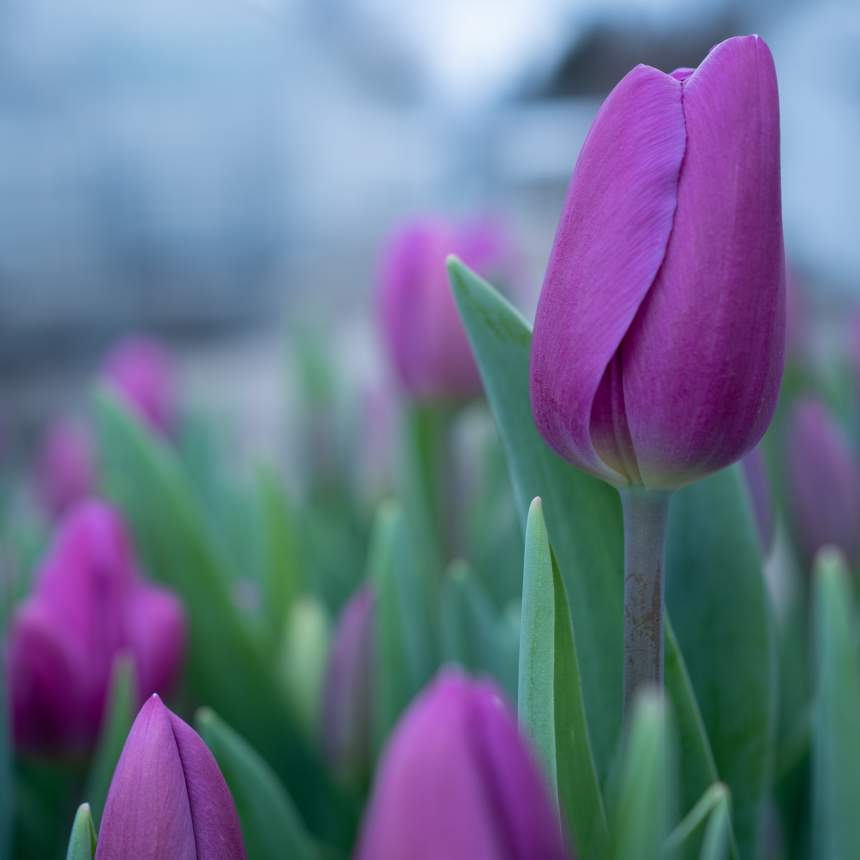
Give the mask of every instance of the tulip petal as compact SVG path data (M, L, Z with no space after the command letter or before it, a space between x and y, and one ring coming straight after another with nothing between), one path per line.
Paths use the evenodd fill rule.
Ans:
M606 99L588 135L576 165L547 270L535 321L531 374L531 396L536 422L543 436L561 456L614 483L628 483L620 450L626 446L622 406L604 395L592 421L592 410L599 386L616 351L656 277L666 251L676 206L678 179L685 148L681 82L650 67L638 66L625 76Z
M809 564L818 550L827 545L838 546L853 566L860 558L860 467L851 446L842 431L821 403L805 396L795 403L790 420L787 449L790 509L804 563Z
M540 857L546 860L564 860L567 856L554 806L536 763L520 737L513 719L506 711L507 707L490 684L481 684L485 694L474 699L470 719L474 721L473 735L476 739L479 765L486 775L485 788L491 796L488 805L493 808L506 810L506 814L499 817L499 823L506 831L505 842L509 847L507 856L518 858ZM504 712L500 719L499 710Z
M781 221L777 84L773 62L766 44L756 36L733 38L715 47L695 72L683 81L683 104L687 143L681 172L674 226L660 273L622 345L623 393L632 438L643 483L648 487L676 486L732 463L759 440L770 421L781 376L784 341L784 266Z
M126 612L126 635L129 648L135 660L140 696L142 700L154 693L163 693L168 691L181 664L184 647L185 619L182 604L172 593L162 588L141 584L133 590Z
M186 784L186 776L170 713L155 695L143 706L130 732L114 774L101 823L95 860L126 860L133 857L139 860L197 860L204 855L198 853L191 809L192 800Z
M451 672L435 683L409 710L393 736L379 772L358 855L359 860L390 860L407 857L417 860L433 860L437 858L504 857L503 849L497 845L495 811L486 809L482 781L470 745L463 699L464 679Z
M214 757L197 733L176 715L168 712L176 745L182 762L196 844L196 860L244 860L245 852L239 821L234 802Z
M31 601L18 608L12 622L8 642L8 664L13 728L16 743L24 747L46 750L60 750L73 745L81 740L78 663L64 641L59 636L57 626L36 602Z

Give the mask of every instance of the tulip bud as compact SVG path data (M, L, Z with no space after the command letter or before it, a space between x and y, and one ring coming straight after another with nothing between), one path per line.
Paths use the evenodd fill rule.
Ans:
M794 404L788 427L787 450L791 514L800 550L806 562L810 564L818 549L826 545L833 545L839 548L853 564L860 561L860 471L856 457L843 433L820 402L804 397Z
M452 252L485 277L510 277L512 265L509 243L497 225L485 221L458 228L441 220L426 219L403 226L389 241L383 257L380 290L380 311L382 334L393 366L404 390L415 401L466 400L481 394L482 387L471 349L450 289L445 262Z
M44 508L53 516L58 516L91 493L96 484L96 470L90 436L82 425L70 418L63 418L54 423L48 430L44 439L37 467L37 491Z
M95 860L164 860L240 860L246 855L235 805L214 757L195 731L163 705L157 695L153 695L142 708L131 728L111 783L99 833Z
M757 444L771 420L782 372L785 331L784 262L780 194L778 93L772 57L763 39L754 36L733 38L716 46L696 70L679 70L670 75L638 65L612 91L600 109L579 156L549 262L535 321L530 384L534 418L545 441L564 458L614 485L672 490L733 462Z
M559 860L568 856L555 810L546 786L513 716L491 683L471 681L455 671L445 671L411 706L394 731L383 756L364 823L357 860L427 860L444 857L448 860L532 860Z
M104 372L107 381L134 412L153 429L166 435L170 433L174 425L176 408L173 387L173 371L170 359L165 349L157 342L141 337L130 337L120 342L109 355L105 363Z
M180 603L170 592L143 582L138 573L127 534L117 512L100 501L84 501L71 510L60 523L52 547L37 572L33 594L15 610L10 628L8 654L14 734L19 746L47 751L57 751L89 746L97 737L105 707L114 661L120 653L128 653L134 661L141 699L169 686L176 674L183 652L184 618Z
M369 770L371 750L371 672L373 652L373 636L374 594L369 585L365 585L355 593L340 615L330 650L325 680L322 717L324 750L332 767L347 779L358 780Z

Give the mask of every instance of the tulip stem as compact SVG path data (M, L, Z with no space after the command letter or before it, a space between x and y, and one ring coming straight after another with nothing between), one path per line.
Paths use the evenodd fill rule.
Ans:
M625 565L624 586L624 714L630 715L636 694L640 687L647 685L662 687L663 673L664 552L667 518L671 492L627 488L620 491L623 512Z

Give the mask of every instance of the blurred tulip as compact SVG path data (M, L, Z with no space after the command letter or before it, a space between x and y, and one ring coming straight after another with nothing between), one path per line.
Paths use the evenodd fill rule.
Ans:
M568 856L553 803L533 757L519 731L516 721L492 684L472 681L456 672L446 671L414 702L395 729L379 767L358 850L358 860L436 860L443 857L447 860L532 860L555 860Z
M802 398L794 404L788 429L787 446L790 508L800 550L806 562L810 564L818 549L828 544L840 548L854 565L860 560L860 469L855 455L842 431L821 403L811 398Z
M111 783L99 832L95 860L240 860L246 856L236 809L228 788L212 754L194 730L165 707L156 694L143 705L130 731Z
M174 390L174 374L168 352L158 342L136 335L121 341L107 357L104 368L105 378L132 410L155 430L166 435L170 433L174 426L176 409Z
M765 459L760 446L756 446L741 461L745 478L749 491L752 508L763 549L767 552L771 546L774 532L771 494L770 490Z
M733 38L716 46L697 69L680 69L669 75L640 64L613 89L601 108L578 158L549 263L536 316L531 364L531 398L537 426L548 444L572 463L617 486L640 485L657 490L678 487L736 461L759 441L772 417L782 372L785 334L785 270L781 221L777 82L770 51L762 39L754 36Z
M37 572L33 594L15 610L10 629L8 653L14 733L19 746L51 752L88 746L96 739L101 723L114 661L120 653L127 652L134 660L141 699L155 691L167 688L178 671L183 649L184 617L180 603L170 592L144 582L138 574L127 534L118 514L105 503L90 500L78 504L61 520L52 548Z
M368 584L357 591L343 610L338 621L330 651L325 681L322 717L324 751L333 768L347 779L358 780L369 770L371 750L371 674L373 647L374 594Z
M36 479L38 496L44 507L52 516L59 516L75 503L85 498L94 490L96 482L96 465L90 437L84 426L73 419L67 417L56 421L48 430L43 441L37 467Z
M464 400L480 395L482 387L471 349L451 292L445 265L446 257L453 252L485 278L511 280L513 266L510 242L497 224L485 220L460 227L441 220L424 219L405 225L390 238L383 257L380 290L380 313L382 333L393 367L405 392L415 401Z

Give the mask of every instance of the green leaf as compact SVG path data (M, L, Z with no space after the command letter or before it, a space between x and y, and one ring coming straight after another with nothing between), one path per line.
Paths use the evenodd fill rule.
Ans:
M257 491L263 529L263 576L264 610L269 618L271 630L278 635L293 603L302 591L302 575L295 519L283 486L272 469L260 469L257 478Z
M694 807L673 831L667 841L667 847L670 851L679 853L685 860L706 857L710 860L722 860L729 856L731 835L729 812L729 792L724 784L718 782L709 788Z
M853 592L844 560L834 551L825 551L819 555L815 568L815 607L817 686L814 715L813 764L813 810L814 856L820 860L838 860L860 856L860 816L857 809L857 800L860 795L860 733L857 728L860 715L860 661L858 657Z
M623 541L619 498L611 487L571 467L551 451L538 434L531 412L528 384L531 336L529 325L515 309L489 285L456 260L449 261L449 272L457 301L509 461L517 504L523 526L531 499L541 496L549 535L572 601L573 617L581 659L583 694L592 732L595 759L600 773L606 774L620 729L621 709Z
M280 860L286 856L295 860L318 860L321 853L305 830L293 803L275 774L251 746L207 708L198 711L195 722L202 737L216 758L236 804L249 857L259 860Z
M94 822L100 821L114 771L137 712L138 696L136 675L133 660L126 654L117 657L114 664L104 723L88 776L86 795L89 799L89 806Z
M431 621L438 598L417 561L410 541L405 518L399 507L392 501L380 505L372 537L368 576L376 591L376 608L374 612L375 671L374 736L377 750L381 747L402 712L433 674L436 663Z
M450 566L442 582L440 607L441 641L441 654L443 661L457 663L472 674L490 674L513 698L516 694L516 650L512 654L507 644L508 621L503 618L497 618L494 606L473 570L464 561L455 561Z
M654 691L647 691L640 694L634 707L629 736L626 740L621 766L619 790L612 816L612 857L616 860L650 860L673 856L672 845L666 842L675 816L676 782L674 735L668 708L662 696Z
M89 804L83 803L78 809L74 819L66 855L66 860L93 860L96 851L97 837Z
M731 856L733 836L728 798L726 796L716 807L710 816L705 833L700 860L724 860Z
M745 484L737 466L711 476L677 492L671 502L667 546L667 601L714 755L717 771L731 792L734 828L741 857L758 857L764 809L773 762L776 710L775 669L776 653L772 634L769 601L763 576L759 540Z
M454 291L506 452L524 527L529 500L540 495L550 541L567 588L580 658L582 692L597 770L602 782L606 781L621 725L623 613L623 536L620 503L615 490L572 468L553 453L539 436L533 421L529 397L530 328L520 314L487 283L453 258L448 265ZM718 778L698 707L672 628L667 617L665 686L674 706L679 733L682 782L681 794L682 808L689 808Z
M317 832L332 832L342 839L336 812L341 802L317 756L306 743L285 698L277 686L270 660L244 623L231 598L230 584L236 577L212 539L185 470L169 444L149 432L109 392L100 392L96 399L96 417L99 431L106 495L122 509L131 524L148 573L178 592L188 616L187 662L185 676L197 698L213 707L255 745L285 780L309 826Z
M553 561L540 500L535 498L530 507L526 532L520 649L518 708L520 718L536 747L557 797L561 812L580 854L586 857L601 857L608 837L603 801L594 764L582 696L579 666L564 584Z

